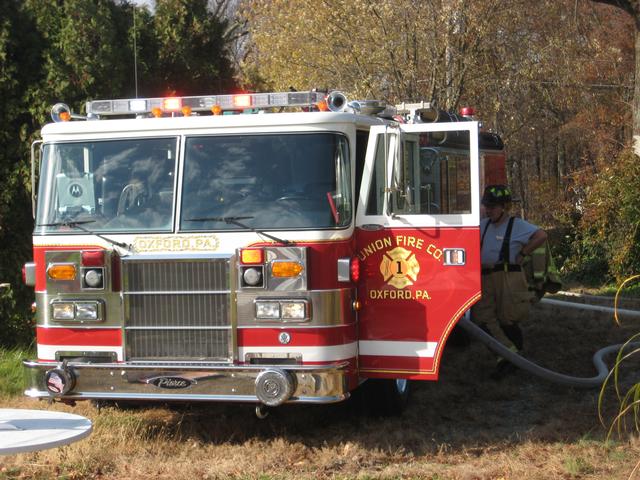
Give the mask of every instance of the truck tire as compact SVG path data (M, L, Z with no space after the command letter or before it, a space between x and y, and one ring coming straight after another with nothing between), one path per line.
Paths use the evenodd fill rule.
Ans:
M401 379L370 379L363 385L365 391L363 392L368 412L374 416L386 417L397 416L401 415L407 407L410 395L410 390L411 384L409 380Z

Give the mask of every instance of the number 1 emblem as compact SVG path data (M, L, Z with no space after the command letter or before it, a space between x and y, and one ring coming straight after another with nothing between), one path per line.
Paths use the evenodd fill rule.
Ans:
M385 281L396 288L402 289L409 285L413 285L417 278L420 268L419 262L417 260L414 253L401 247L397 247L384 253L380 267L380 271Z

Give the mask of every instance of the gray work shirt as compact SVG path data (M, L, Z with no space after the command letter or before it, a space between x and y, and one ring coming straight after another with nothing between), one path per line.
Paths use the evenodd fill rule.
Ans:
M498 225L491 223L489 217L481 220L480 228L481 238L484 233L484 238L482 243L481 260L482 265L493 265L499 262L500 253L508 224L508 218ZM515 264L517 255L521 250L523 246L527 244L531 237L540 228L520 218L516 217L513 224L510 241L509 263Z

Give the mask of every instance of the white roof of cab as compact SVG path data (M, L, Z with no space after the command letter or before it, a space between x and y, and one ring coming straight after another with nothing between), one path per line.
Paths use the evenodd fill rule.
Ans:
M264 132L273 131L283 131L286 127L287 131L330 130L345 130L348 125L366 129L373 125L384 125L387 121L375 116L338 112L296 112L292 113L270 113L176 117L126 119L80 120L46 124L41 131L44 140L54 140L78 136L109 137L118 136L129 137L149 134L153 136L160 135L201 134L219 133L228 129L238 133L256 131Z

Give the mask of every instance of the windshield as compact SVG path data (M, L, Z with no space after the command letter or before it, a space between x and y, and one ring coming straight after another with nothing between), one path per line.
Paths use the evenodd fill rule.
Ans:
M36 222L36 232L56 232L69 227L64 224L82 223L84 228L93 232L144 231L171 231L173 216L177 138L149 138L120 140L46 144L43 150Z
M186 141L180 225L181 230L190 231L252 229L262 230L343 228L351 223L352 211L349 152L347 138L337 133L305 133L187 137ZM43 150L36 222L36 233L58 232L62 230L66 233L111 232L172 231L175 206L177 138L134 139L46 144Z
M186 139L186 148L180 226L181 230L232 230L244 227L259 230L312 228L317 229L343 227L351 222L352 210L348 145L345 136L333 133L309 133L305 134L277 134L191 137ZM241 220L242 225L229 219Z

